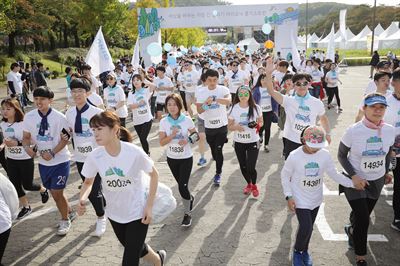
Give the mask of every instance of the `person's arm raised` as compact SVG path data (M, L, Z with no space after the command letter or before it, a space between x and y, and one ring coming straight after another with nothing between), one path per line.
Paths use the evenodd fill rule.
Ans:
M268 58L266 62L265 72L267 80L267 89L269 94L281 105L283 104L283 98L282 94L274 89L272 74L274 70L274 65L272 59L273 58Z

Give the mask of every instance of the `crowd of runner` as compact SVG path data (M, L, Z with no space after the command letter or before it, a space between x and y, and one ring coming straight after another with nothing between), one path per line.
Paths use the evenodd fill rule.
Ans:
M309 56L302 54L299 66L263 51L248 55L238 52L209 52L203 53L195 52L184 55L173 65L168 65L167 59L156 65L135 67L125 59L117 62L115 70L103 73L96 77L91 72L91 67L83 62L79 64L79 72L67 66L66 110L56 110L52 105L54 94L47 84L40 84L33 78L36 85L32 91L35 108L27 113L27 80L21 79L20 64L14 62L7 77L11 97L2 100L1 145L0 161L9 179L1 179L0 208L0 263L10 234L13 219L23 219L32 212L25 190L39 192L44 205L52 197L60 214L56 234L62 236L69 232L72 220L86 212L86 201L89 200L96 213L96 235L100 237L106 230L108 219L117 238L124 247L122 265L138 265L141 257L155 265L164 265L166 254L165 250L154 251L145 241L148 227L152 220L152 211L158 183L158 172L153 163L148 137L153 125L158 128L160 146L164 147L168 165L177 183L183 207L181 227L190 227L196 200L189 184L193 165L193 146L198 145L199 159L197 166L202 167L210 161L215 161L215 174L212 179L215 186L223 185L224 144L232 142L243 178L243 194L258 198L261 193L257 183L257 162L259 151L270 152L271 125L277 123L283 139L281 154L285 161L281 174L283 194L289 209L296 213L299 225L292 258L293 265L313 265L308 247L318 210L323 200L323 178L325 172L339 184L351 208L349 223L344 228L349 240L349 248L354 249L356 265L367 265L366 257L367 236L370 216L384 185L394 180L393 208L394 218L391 227L400 232L400 69L392 69L389 62L383 61L376 64L376 72L366 89L354 124L349 125L340 142L337 157L344 172L338 173L331 154L326 148L331 141L331 129L327 114L331 111L342 112L339 90L340 81L338 64L315 53ZM64 192L67 185L72 161L76 164L82 183L78 206L70 206ZM132 144L133 133L126 129L127 120L131 122L142 147ZM34 159L38 162L41 183L34 181ZM149 179L149 194L145 197L143 179ZM8 189L7 182L11 182L16 191ZM207 143L211 152L210 157L206 153ZM233 132L232 138L228 140L228 132Z

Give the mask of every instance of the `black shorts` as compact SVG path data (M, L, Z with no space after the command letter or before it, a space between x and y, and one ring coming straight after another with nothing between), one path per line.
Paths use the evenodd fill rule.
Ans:
M157 103L156 106L156 111L161 111L162 113L165 109L165 104Z

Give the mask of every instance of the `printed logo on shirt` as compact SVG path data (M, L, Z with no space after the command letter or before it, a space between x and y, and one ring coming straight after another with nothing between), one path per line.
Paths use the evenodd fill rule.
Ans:
M37 133L36 139L37 141L48 142L53 141L54 139L50 134L50 130L51 126L49 124L48 127L48 131L46 135L42 136L38 134ZM40 126L40 123L39 122L36 126L39 130Z
M170 128L171 132L172 132L176 129L178 129L178 133L176 135L173 139L179 139L177 140L184 139L184 137L182 133L182 129L180 125L172 125Z
M211 103L211 105L209 105L209 109L217 109L221 106L220 105L219 103L215 101L216 102ZM210 96L216 99L218 97L215 95Z
M107 95L110 97L115 97L115 93L112 92Z
M304 166L305 170L305 176L308 177L315 177L319 175L319 164L316 162L309 162Z
M111 167L106 171L104 180L106 185L106 189L116 192L120 191L133 183L130 179L130 178L124 176L123 170L122 170L116 167Z
M313 191L319 188L322 182L321 177L319 177L319 170L320 168L318 163L316 162L309 162L304 166L305 170L305 177L301 178L300 183L302 189L306 190Z
M14 129L15 128L9 127L5 130L5 133L14 133L15 132Z
M242 113L241 112L240 117L239 125L246 126L249 124L248 117L248 113Z
M381 138L376 136L367 138L365 151L362 152L362 156L376 156L383 155L387 154L383 151L383 143Z
M298 108L298 112L295 116L296 119L306 122L310 122L310 116L311 112L309 107L307 106L299 106Z

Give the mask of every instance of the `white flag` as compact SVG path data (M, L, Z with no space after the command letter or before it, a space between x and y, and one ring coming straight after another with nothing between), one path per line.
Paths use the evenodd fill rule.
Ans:
M331 59L333 62L335 58L335 42L334 44L335 39L334 24L332 24L332 26L330 34L330 38L328 44L327 50L326 59Z
M340 10L340 31L342 36L342 40L347 41L346 26L346 15L347 11L345 8L344 10Z
M106 71L112 71L115 69L115 65L113 63L112 58L106 44L102 31L100 27L93 42L87 55L85 59L86 63L91 66L91 71L94 76L97 76L102 73Z
M131 62L131 63L135 69L138 69L140 65L140 61L139 50L140 52L139 45L139 37L138 35L137 39L134 49L133 56Z
M292 58L293 66L298 70L300 70L301 65L301 61L299 53L297 47L297 42L295 39L296 37L292 30L291 33L291 48Z

